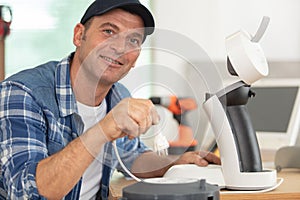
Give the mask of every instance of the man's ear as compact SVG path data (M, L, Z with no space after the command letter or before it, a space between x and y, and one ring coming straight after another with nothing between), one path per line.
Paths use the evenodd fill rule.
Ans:
M74 29L73 38L73 44L77 47L81 46L81 43L84 35L85 29L85 27L80 23L76 24L76 25Z

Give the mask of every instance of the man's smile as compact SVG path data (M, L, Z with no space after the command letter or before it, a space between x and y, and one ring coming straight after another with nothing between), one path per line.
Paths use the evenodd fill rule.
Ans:
M100 59L101 58L107 62L113 64L119 65L123 65L123 63L119 62L119 61L106 56L100 55Z

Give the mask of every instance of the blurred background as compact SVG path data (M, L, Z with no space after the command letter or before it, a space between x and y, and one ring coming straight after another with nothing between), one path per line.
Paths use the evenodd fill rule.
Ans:
M270 16L270 24L260 43L267 59L269 64L270 74L267 78L275 78L300 79L300 0L294 0L190 0L186 1L178 0L142 0L143 4L152 10L155 17L158 36L149 37L144 45L150 47L143 50L132 76L121 81L132 91L134 96L148 98L152 96L164 96L175 95L179 97L191 96L196 98L199 108L190 113L187 117L194 128L194 134L200 145L205 142L204 134L207 129L207 120L202 112L201 104L203 103L205 92L210 89L207 85L202 71L196 76L199 71L195 70L195 66L204 64L213 67L216 72L215 80L224 84L230 77L227 72L226 59L225 38L233 33L242 29L251 34L255 34L263 17ZM50 60L60 60L66 56L75 49L72 43L73 31L74 26L79 22L84 12L92 0L14 0L0 0L0 5L10 6L12 13L12 21L10 27L10 34L2 40L4 49L5 77L22 70L33 67ZM174 38L174 43L182 44L189 51L189 43L196 45L190 48L190 54L181 56L178 52L160 50L160 34L165 34L164 30ZM165 125L171 133L176 130L172 115L165 113L166 119ZM139 70L140 66L144 70Z

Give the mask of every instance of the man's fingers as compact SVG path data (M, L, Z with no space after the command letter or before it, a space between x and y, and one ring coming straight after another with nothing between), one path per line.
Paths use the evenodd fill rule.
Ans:
M195 164L201 166L206 166L211 163L217 164L221 164L220 158L214 154L210 152L205 152L201 151L199 152L195 151L192 151L184 153L178 160L177 160L175 164Z
M116 129L120 131L111 138L115 139L124 135L124 133L131 137L137 137L141 134L145 133L153 124L157 124L159 121L159 116L157 111L155 107L151 101L146 99L138 99L128 98L124 99L111 111L113 119L115 123Z
M160 119L160 117L157 111L157 110L154 105L153 105L151 109L151 113L152 125L157 125L159 123Z
M150 100L142 99L130 99L128 102L128 113L131 118L139 125L139 130L140 134L144 133L145 132L153 125L158 123L160 119L157 111L155 107L151 101Z
M200 151L199 153L200 157L204 158L207 162L220 165L221 163L221 162L220 158L211 152Z
M207 166L209 164L216 164L220 165L221 163L221 162L220 158L211 152L200 151L200 152L195 153L197 154L197 158L195 162L195 164L199 165L200 166Z
M196 165L203 166L207 166L209 164L208 161L200 157L201 158L198 158L195 162Z

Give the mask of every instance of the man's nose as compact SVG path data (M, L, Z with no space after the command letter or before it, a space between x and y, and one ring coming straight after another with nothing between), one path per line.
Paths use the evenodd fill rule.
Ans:
M116 54L121 54L125 53L126 49L126 39L125 37L121 35L116 35L118 36L113 37L111 41L110 48L114 50Z

